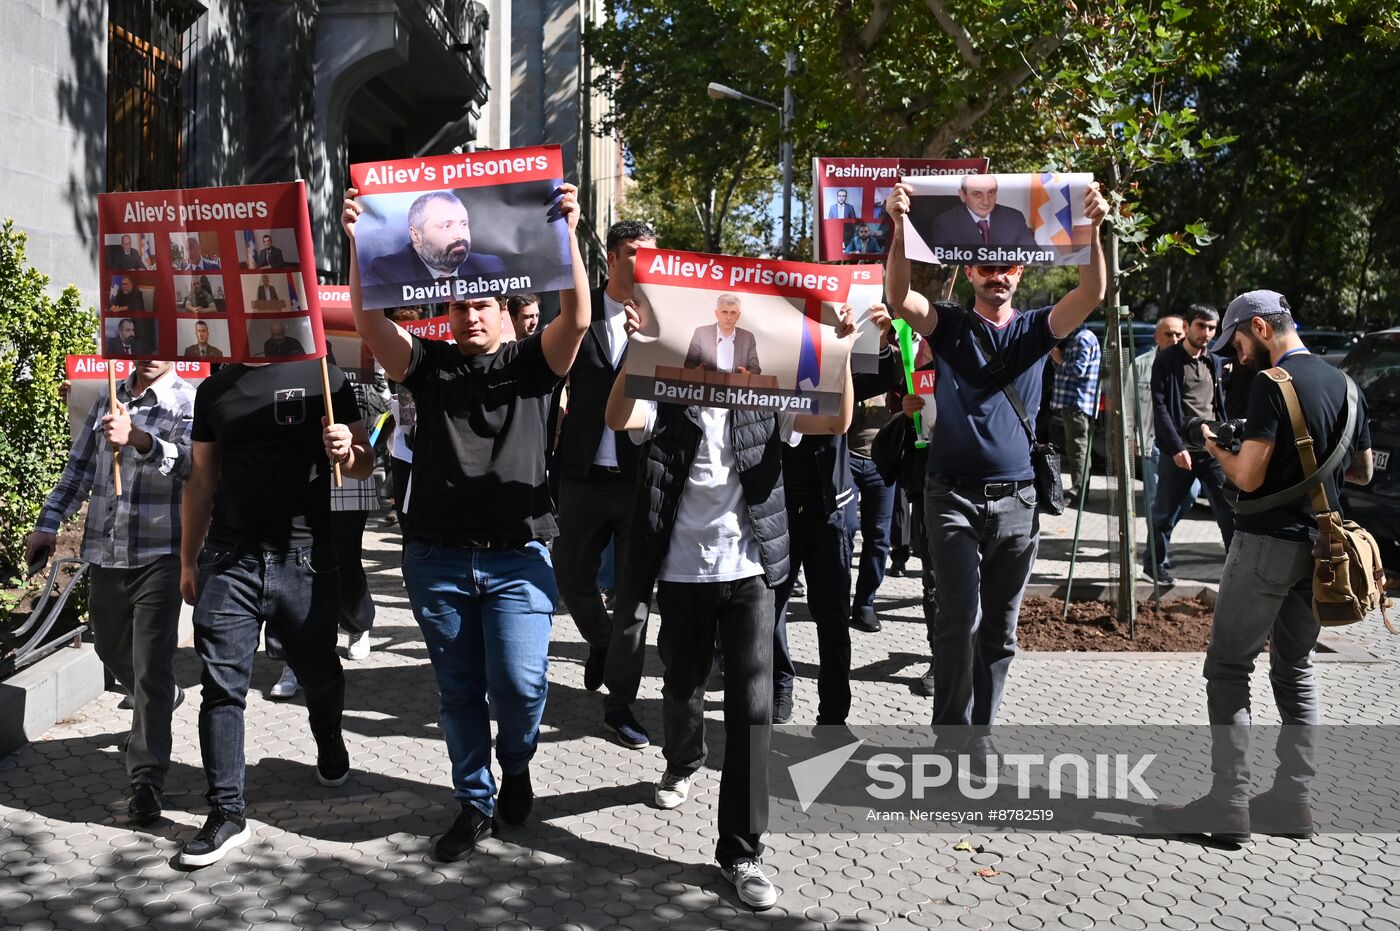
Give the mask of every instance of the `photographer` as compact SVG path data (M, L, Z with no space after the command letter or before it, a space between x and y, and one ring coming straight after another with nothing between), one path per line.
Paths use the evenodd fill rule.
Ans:
M1253 828L1272 835L1307 836L1313 833L1307 786L1314 772L1310 727L1284 727L1277 749L1280 764L1271 789L1250 799L1247 761L1251 671L1266 642L1270 644L1270 679L1283 725L1316 725L1320 719L1320 701L1312 662L1319 630L1312 606L1313 545L1317 534L1311 490L1294 488L1306 479L1282 388L1269 377L1253 379L1241 449L1235 454L1211 440L1205 448L1240 492L1237 537L1226 558L1204 669L1213 745L1213 782L1209 795L1183 806L1158 806L1158 816L1169 828L1210 833L1218 839L1243 842ZM1211 347L1214 352L1235 351L1239 362L1259 372L1277 366L1290 377L1319 463L1344 443L1349 449L1334 472L1320 477L1329 505L1338 501L1341 480L1364 485L1372 478L1372 460L1364 401L1358 392L1348 436L1347 376L1304 348L1285 299L1273 291L1252 291L1230 303L1221 331ZM1274 506L1254 512L1244 502L1295 490ZM1207 425L1204 431L1208 442L1215 436Z
M1218 463L1198 444L1194 449L1185 427L1193 417L1212 422L1223 419L1226 412L1222 361L1207 349L1218 325L1218 312L1206 305L1195 305L1186 313L1186 338L1175 345L1159 351L1152 366L1151 392L1156 441L1161 453L1151 518L1157 566L1144 565L1144 573L1162 583L1171 584L1169 548L1172 531L1189 507L1192 485L1198 479L1209 501L1228 552L1234 527L1233 516L1224 493L1224 476Z

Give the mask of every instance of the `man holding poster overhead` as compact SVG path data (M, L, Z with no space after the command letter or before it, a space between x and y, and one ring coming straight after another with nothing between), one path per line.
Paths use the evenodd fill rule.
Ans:
M1018 312L1012 305L1022 267L970 265L967 275L976 297L972 312L950 303L933 304L909 288L910 266L905 253L905 222L913 186L897 184L886 205L894 223L886 274L886 291L895 312L928 339L936 361L938 442L929 447L925 508L928 550L936 581L933 725L953 727L948 744L969 740L973 765L995 767L990 735L1015 649L1019 607L1036 555L1039 532L1036 483L1029 438L1011 397L1032 414L1040 408L1043 362L1058 341L1078 328L1103 298L1106 274L1098 227L1108 210L1097 183L1088 183L1082 209L1092 228L1087 264L1079 267L1079 285L1053 306Z
M461 812L433 849L441 862L463 859L493 830L496 814L506 825L523 823L534 802L529 767L538 743L547 690L548 647L557 591L547 544L557 533L546 477L547 415L552 391L571 367L590 322L589 286L575 232L580 212L574 185L562 184L549 222L564 222L572 265L572 287L560 293L561 315L547 327L521 340L501 341L505 293L475 294L449 301L448 316L455 344L426 341L400 328L377 311L363 309L356 233L363 207L354 188L347 190L342 223L351 242L350 295L358 332L390 378L412 391L417 409L412 471L402 510L404 581L434 667L439 690L442 727L452 766L452 783ZM490 763L492 711L498 722L496 753L503 774L498 798Z

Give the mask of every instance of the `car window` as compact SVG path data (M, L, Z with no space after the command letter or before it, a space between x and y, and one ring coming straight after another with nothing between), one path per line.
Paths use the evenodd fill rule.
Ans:
M1381 408L1395 409L1400 403L1400 333L1375 334L1362 340L1349 354L1342 367L1357 383L1364 393L1373 413L1378 413Z

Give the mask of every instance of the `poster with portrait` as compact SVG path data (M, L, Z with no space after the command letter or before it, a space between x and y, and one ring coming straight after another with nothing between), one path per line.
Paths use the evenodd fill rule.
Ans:
M320 307L315 291L316 273L304 182L97 195L101 243L101 355L116 359L185 359L218 362L303 360L321 357L324 344ZM261 266L248 243L269 243Z
M869 320L869 307L880 299L883 270L877 266L830 266L642 248L637 254L635 276L640 329L631 339L625 361L627 396L669 403L827 415L838 411L853 346L861 333L877 329ZM834 332L844 303L851 303L858 332L838 339Z
M351 182L364 209L355 227L363 307L376 308L432 303L517 292L546 292L572 287L572 268L566 223L557 208L557 189L564 179L560 146L539 147L480 152L351 165Z
M1089 173L1025 173L901 178L913 187L910 209L905 219L905 252L909 259L935 264L990 265L1088 265L1094 228L1083 212L1085 192L1094 177Z
M899 158L815 158L813 162L814 230L814 260L819 261L882 261L887 251L892 224L884 210L885 199L901 177L926 176L957 176L988 172L988 158L946 159Z
M70 441L76 439L80 430L96 429L100 424L100 417L93 418L93 405L106 393L108 364L114 367L114 374L117 379L124 379L130 375L135 365L133 360L114 359L110 363L100 355L67 355L65 362L65 372L68 385L66 399L70 429ZM196 386L212 373L209 362L189 361L177 361L174 366L175 374ZM107 413L105 405L101 413Z

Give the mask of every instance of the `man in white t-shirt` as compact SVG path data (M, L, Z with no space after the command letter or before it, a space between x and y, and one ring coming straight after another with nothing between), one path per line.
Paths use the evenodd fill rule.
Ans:
M704 719L705 686L714 660L717 631L724 656L726 750L720 790L716 860L742 900L757 910L773 906L778 895L759 864L768 808L765 755L772 714L773 588L787 576L790 554L780 449L798 434L840 434L848 428L853 408L853 390L848 369L839 413L825 416L662 404L626 398L622 376L615 381L606 410L609 428L630 431L641 447L629 561L630 584L647 589L654 579L661 622L657 648L663 663L664 772L656 787L656 805L669 810L685 802L693 775L705 760ZM843 307L839 338L853 333L850 307ZM628 305L627 332L637 331L636 310ZM757 725L764 737L753 740L750 730Z

